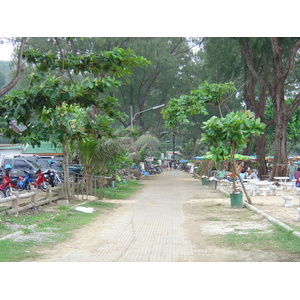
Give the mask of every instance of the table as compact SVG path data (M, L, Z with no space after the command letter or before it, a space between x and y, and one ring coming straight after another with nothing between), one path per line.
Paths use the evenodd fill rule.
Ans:
M291 188L295 187L295 183L293 182L282 182L282 184L285 188L286 189L293 189Z
M282 176L284 177L274 177L275 180L279 180L281 182L285 182L290 179L288 178L290 177L286 177Z
M247 179L243 179L243 182L249 183L253 183L261 181L258 179L253 179L247 178L249 179L245 178Z
M264 181L256 181L258 182L253 182L254 185L258 187L258 191L260 192L264 192L262 193L265 197L266 195L267 189L262 188L265 187L270 187L272 184L272 182Z
M254 182L252 183L258 186L269 186L273 184L273 182L263 181L256 181L258 182Z

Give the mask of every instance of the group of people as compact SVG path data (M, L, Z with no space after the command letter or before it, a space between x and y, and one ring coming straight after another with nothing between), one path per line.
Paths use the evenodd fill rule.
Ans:
M258 179L257 173L258 173L256 169L253 169L249 166L243 166L242 163L238 163L237 168L237 170L242 180L243 179ZM229 181L233 181L233 176L235 176L231 173L230 172L228 179Z
M242 179L258 179L257 172L257 170L255 169L250 168L252 167L242 167L240 171L240 175Z
M258 172L256 169L252 169L252 168L248 166L244 166L239 162L237 165L237 170L239 174L242 179L258 179L258 175L257 177ZM300 187L300 167L299 167L292 161L291 160L288 166L288 169L290 181L292 181L296 180L296 186ZM233 173L229 173L231 174L228 174L228 180L231 181L233 180Z

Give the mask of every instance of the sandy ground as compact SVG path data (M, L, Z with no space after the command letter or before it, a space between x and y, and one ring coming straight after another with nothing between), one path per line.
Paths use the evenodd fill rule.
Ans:
M41 256L34 261L140 261L144 262L151 261L232 262L261 262L300 261L300 255L279 250L270 245L267 250L251 249L237 249L219 242L220 237L231 232L246 234L254 230L264 233L270 232L272 224L260 215L245 208L239 209L230 208L230 199L218 191L208 186L202 186L201 181L188 174L178 170L172 170L142 180L144 187L130 199L124 200L103 200L119 204L115 209L100 216L94 222L74 231L73 237L52 247L41 250ZM298 198L294 199L295 207L283 207L283 200L281 196L256 196L251 198L254 206L289 225L300 226L296 220L298 216L296 209L298 204ZM287 194L293 195L293 191L286 191ZM128 221L126 216L130 216L130 220Z
M250 195L251 197L252 205L258 209L273 217L290 226L298 226L300 229L300 222L296 220L299 218L299 214L296 208L300 207L300 194L298 195L295 194L295 188L289 188L287 189L283 189L279 195L273 196L269 193L265 196L260 195L256 196ZM293 197L292 202L293 207L284 207L285 202L283 198L285 196L289 196ZM219 186L219 188L227 192L230 191L228 186ZM244 195L243 199L245 200L246 198Z

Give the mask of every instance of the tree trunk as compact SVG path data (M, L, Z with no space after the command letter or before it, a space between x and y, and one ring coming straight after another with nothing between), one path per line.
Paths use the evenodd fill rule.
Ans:
M265 117L264 117L267 98L267 91L266 86L261 83L261 81L257 80L257 75L252 70L255 64L255 60L251 51L245 43L243 52L248 70L248 74L245 74L245 79L246 83L244 87L244 92L246 105L249 110L255 112L256 116L260 118L261 122L265 123ZM262 134L256 138L256 152L258 164L258 175L261 179L263 175L267 175L268 172L265 160L265 148L266 142L265 135ZM262 77L266 83L269 77L268 66L265 57L263 56ZM257 102L257 89L259 89L260 93L259 97Z
M66 143L64 142L62 146L63 146L63 162L64 180L64 184L65 196L66 200L70 200L71 198L70 184L69 179L70 178L69 173L69 162L67 150Z
M231 161L232 167L231 165L233 176L233 191L237 190L236 189L236 180L238 177L242 186L243 191L246 197L249 204L252 204L252 202L250 197L247 192L246 188L243 182L243 180L240 175L236 167L236 166L234 158L235 152L233 148L232 151L230 155L231 159Z
M300 40L298 39L290 50L287 60L283 55L283 48L279 43L278 38L269 38L273 56L273 79L272 86L270 86L270 93L273 101L275 120L275 132L274 155L272 174L272 178L275 176L285 176L288 174L287 169L287 165L288 161L287 156L286 141L287 125L290 117L294 110L288 112L285 100L285 86L288 75L293 68L298 50L300 47ZM293 102L294 109L300 105L299 98L297 95Z
M286 113L287 109L284 100L280 100L277 93L275 98L276 102L274 106L275 118L275 131L274 152L274 156L272 172L272 178L275 176L287 176L287 167L288 161L287 157L286 138L288 120L289 120Z
M265 161L266 152L265 154L266 139L264 133L256 138L256 152L258 164L258 177L262 178L262 175L266 175L268 173L267 168Z

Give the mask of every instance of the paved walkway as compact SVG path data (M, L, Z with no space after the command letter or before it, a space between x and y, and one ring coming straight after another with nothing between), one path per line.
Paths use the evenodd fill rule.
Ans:
M182 209L183 203L191 197L190 191L199 191L201 185L198 180L191 180L191 175L178 170L164 171L162 174L156 175L144 180L146 187L135 195L130 204L125 207L124 213L113 220L101 226L95 231L90 233L90 238L94 244L92 248L85 249L84 241L80 241L71 248L67 250L62 256L50 259L51 261L118 262L162 262L193 261L194 255L192 246L186 235L182 225L185 221L185 216Z

